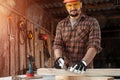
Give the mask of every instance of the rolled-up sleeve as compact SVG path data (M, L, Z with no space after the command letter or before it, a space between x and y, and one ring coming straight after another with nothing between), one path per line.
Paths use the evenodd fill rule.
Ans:
M102 51L101 44L101 34L100 27L98 22L94 17L93 20L91 20L92 25L91 23L90 28L90 32L89 37L88 48L94 47L96 49L97 53L100 53L101 49Z

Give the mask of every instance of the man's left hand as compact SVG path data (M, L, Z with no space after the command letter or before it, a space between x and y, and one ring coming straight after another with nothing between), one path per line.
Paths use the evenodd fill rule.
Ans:
M86 71L86 67L87 65L85 61L81 61L81 62L76 64L69 68L71 69L68 69L72 72L78 73L82 73Z

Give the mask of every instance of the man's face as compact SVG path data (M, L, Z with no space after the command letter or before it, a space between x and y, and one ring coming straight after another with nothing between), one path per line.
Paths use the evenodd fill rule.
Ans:
M79 2L74 2L66 3L65 6L67 10L70 15L70 16L75 17L79 15L81 11L80 11L82 6L82 2L81 2L77 1Z

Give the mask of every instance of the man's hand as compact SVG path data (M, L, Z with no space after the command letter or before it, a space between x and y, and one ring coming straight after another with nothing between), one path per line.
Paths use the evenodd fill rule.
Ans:
M82 73L86 71L86 67L87 65L85 61L80 61L82 62L78 63L71 67L70 68L69 70L76 73Z
M54 63L54 67L58 69L62 69L64 66L64 59L61 57L60 57L56 59Z

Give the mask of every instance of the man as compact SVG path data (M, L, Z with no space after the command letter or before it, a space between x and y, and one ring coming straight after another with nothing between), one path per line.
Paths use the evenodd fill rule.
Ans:
M93 60L96 54L100 52L101 50L100 43L101 39L101 35L100 28L98 22L95 18L89 17L83 14L81 10L82 8L82 0L64 0L64 3L67 10L69 14L65 19L59 22L57 26L55 39L54 42L54 51L55 59L56 59L54 64L55 68L62 69L60 68L64 68L64 66L69 67L71 67L70 70L71 71L78 73L82 72L86 70L86 66L88 68L92 68L93 66Z

